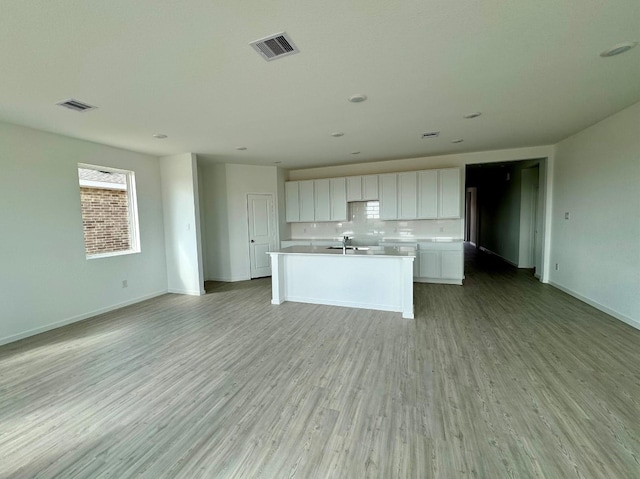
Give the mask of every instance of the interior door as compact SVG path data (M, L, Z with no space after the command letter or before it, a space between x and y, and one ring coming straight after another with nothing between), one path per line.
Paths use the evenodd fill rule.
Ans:
M276 236L274 202L273 195L269 194L249 194L248 199L249 242L250 262L250 268L251 278L257 278L271 275L270 257L265 253L275 250L276 246Z

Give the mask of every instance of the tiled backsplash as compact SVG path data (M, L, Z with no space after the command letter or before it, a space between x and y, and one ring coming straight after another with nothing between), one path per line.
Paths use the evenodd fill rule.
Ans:
M402 221L398 220L382 220L370 217L375 208L372 204L378 202L351 202L349 206L349 215L350 221L344 222L291 223L291 238L296 239L338 239L345 235L353 237L356 244L374 244L383 239L403 239L448 237L453 238L462 238L463 232L463 219L423 220Z

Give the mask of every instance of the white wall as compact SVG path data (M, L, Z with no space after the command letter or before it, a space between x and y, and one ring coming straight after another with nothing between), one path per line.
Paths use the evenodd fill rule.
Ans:
M551 263L559 263L559 271L552 269L550 279L553 284L640 329L640 102L559 143L556 148L553 188L554 192ZM565 211L570 213L570 219L564 220Z
M283 190L283 177L276 167L228 164L202 164L201 169L204 175L203 184L205 199L205 224L207 242L206 246L208 259L207 280L238 281L250 279L249 238L248 223L247 194L273 194L274 204L279 204L283 201L278 197L279 181ZM276 218L277 223L283 228L280 218Z
M159 166L158 158L4 123L0 125L0 344L8 342L164 293L167 289L167 283ZM85 255L77 167L79 162L131 170L135 172L139 213L141 253L87 260ZM122 288L122 280L127 280L128 288Z
M200 223L197 158L193 154L188 153L159 158L162 186L162 200L166 249L167 281L169 292L196 295L204 294L204 274L200 230Z
M552 146L509 149L446 155L365 163L295 170L289 170L289 180L299 180L371 174L453 167L463 167L468 164L489 163L544 158L553 156L554 150Z
M205 232L205 241L203 246L206 253L207 262L205 280L231 281L231 262L229 254L229 228L226 178L226 164L210 164L200 163L199 170L202 175L202 194L204 198L203 213L203 228Z

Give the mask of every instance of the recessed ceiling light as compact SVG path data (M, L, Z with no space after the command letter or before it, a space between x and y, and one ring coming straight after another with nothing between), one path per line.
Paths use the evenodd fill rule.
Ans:
M363 102L367 100L367 96L364 94L354 94L348 98L349 101L353 103L358 103Z
M480 116L481 116L481 112L473 112L475 113L471 113L463 115L463 118L468 119L476 118Z
M247 147L241 146L240 147L236 147L236 150L242 151L247 150Z
M157 139L166 139L168 136L166 134L156 133L157 134L153 134L153 137Z
M615 56L628 51L636 46L639 42L624 42L613 46L613 47L600 53L600 57L610 57Z
M356 155L360 154L360 151L355 151L351 152L352 155Z
M342 132L335 132L331 133L331 136L334 137L340 137L344 136L344 133Z
M452 140L451 143L460 143L464 141L463 139L454 139L456 140Z

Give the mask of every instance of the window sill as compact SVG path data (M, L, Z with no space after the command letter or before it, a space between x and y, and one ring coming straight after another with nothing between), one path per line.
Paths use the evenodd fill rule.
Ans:
M104 258L118 256L128 255L140 253L140 250L125 250L123 251L118 251L103 253L92 254L90 255L86 255L86 259L89 260Z

